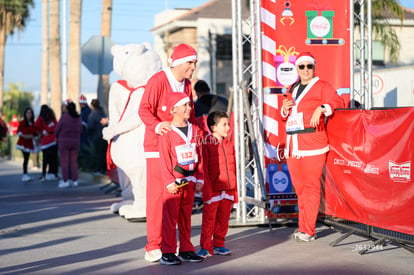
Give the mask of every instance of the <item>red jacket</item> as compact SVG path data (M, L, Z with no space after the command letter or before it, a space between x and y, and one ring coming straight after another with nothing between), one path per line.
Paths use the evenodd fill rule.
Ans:
M158 124L165 121L172 121L172 116L168 107L168 95L173 92L178 92L173 90L170 84L165 71L160 71L150 78L146 85L139 109L139 114L141 119L146 126L145 130L144 145L144 150L146 154L146 157L158 157L159 147L158 135L156 134L155 130ZM189 96L192 108L194 106L192 96L191 82L187 79L185 79L184 93ZM194 113L193 110L189 121L193 124L196 124Z
M283 108L281 108L282 117L286 119L293 115L303 113L303 124L305 129L311 128L310 123L311 118L316 108L322 105L326 108L325 115L321 115L319 125L315 131L310 133L303 133L291 134L287 133L286 150L294 156L311 156L323 154L329 151L328 137L327 137L324 120L327 117L333 114L334 110L338 108L344 108L344 100L337 94L335 89L327 82L319 79L320 78L315 76L300 95L295 101L295 106L292 108L287 116L283 112ZM293 92L293 99L296 96L297 88L295 88Z
M219 140L215 137L211 135L204 138L203 149L204 186L203 189L203 201L218 200L225 198L230 199L236 202L237 200L237 187L236 166L234 145L227 139ZM229 198L233 195L233 199Z
M171 131L159 137L160 159L161 167L158 167L161 171L162 184L166 187L170 184L175 183L176 180L187 179L187 181L204 183L204 180L202 168L200 165L201 161L201 151L199 143L197 141L198 137L203 133L198 127L188 123L188 132L186 137L183 132L177 128L173 126ZM183 169L186 171L193 171L194 173L190 175L185 175L174 169L178 166L178 170Z
M34 137L37 136L38 132L35 126L33 125L26 125L25 121L23 119L19 124L17 134L19 137L16 146L16 148L25 152L27 152L31 153L35 152L34 143ZM33 137L31 138L25 138L21 135L32 135Z
M35 123L35 125L38 130L42 136L41 143L41 149L43 150L48 148L54 145L56 145L56 137L54 132L57 124L56 118L55 120L48 123L47 124L43 117L39 116Z

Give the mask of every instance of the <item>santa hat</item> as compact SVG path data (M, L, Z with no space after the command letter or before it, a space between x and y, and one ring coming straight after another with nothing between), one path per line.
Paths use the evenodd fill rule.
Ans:
M170 94L168 100L168 105L170 109L170 111L173 107L177 107L186 104L184 103L190 102L190 98L184 93L180 92L174 92Z
M71 99L67 99L62 102L62 103L67 106L68 104L72 102L72 100Z
M169 59L170 66L173 67L187 62L193 60L197 60L197 54L194 48L189 45L182 43L184 44L180 44L175 47L171 56Z
M295 64L297 66L301 63L305 61L308 61L312 63L313 64L315 64L315 60L313 56L310 52L301 52L297 57Z
M87 98L82 94L81 96L80 94L79 103L83 104L87 104Z

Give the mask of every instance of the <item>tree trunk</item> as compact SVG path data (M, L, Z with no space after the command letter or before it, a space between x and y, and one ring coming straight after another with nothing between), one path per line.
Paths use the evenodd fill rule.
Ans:
M7 28L5 25L7 22L7 17L6 13L2 13L2 19L0 31L0 110L2 113L3 109L4 88L4 67L5 61L4 63L5 57L5 47L7 36Z
M101 35L110 37L111 36L111 32L112 10L112 0L103 0L102 16L101 27ZM102 98L97 97L100 101L106 113L108 113L108 100L110 87L109 80L109 75L102 75L99 79L100 83L98 83L98 89L102 89ZM100 95L99 91L98 90L98 95Z
M80 72L81 66L81 22L82 0L70 0L70 16L69 31L70 35L69 40L69 52L68 81L68 97L74 100L77 104L79 101L81 85L81 76Z
M55 111L57 119L60 118L61 113L62 95L62 88L61 65L61 49L60 26L60 5L59 0L50 0L50 65L51 89L51 107Z
M48 33L49 27L49 0L42 0L42 64L41 87L41 104L48 104L49 100L48 101L49 79L49 31Z

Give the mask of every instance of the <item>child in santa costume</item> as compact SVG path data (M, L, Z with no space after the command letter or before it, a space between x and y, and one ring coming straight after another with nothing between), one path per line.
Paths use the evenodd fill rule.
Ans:
M233 203L237 202L236 162L235 157L234 146L228 138L230 127L229 119L226 113L221 111L216 111L209 114L207 118L207 124L209 129L212 134L203 139L203 165L204 171L203 206L202 229L200 239L201 250L197 253L200 257L204 258L214 255L230 255L232 251L225 247L225 237L228 230L229 220Z
M201 154L197 140L202 133L198 127L188 122L192 111L191 103L189 97L182 93L171 93L169 96L169 108L173 116L171 123L171 131L160 137L160 158L161 182L163 189L162 239L162 253L161 264L168 265L174 265L179 264L183 261L194 262L199 262L203 259L194 253L194 247L191 242L191 217L195 191L199 192L202 190L203 178L203 174L199 165ZM178 258L175 254L177 250L177 238L176 227L178 223L179 238L180 244Z
M145 248L146 250L145 259L152 262L160 260L161 256L161 249L162 235L161 231L162 221L162 198L164 189L161 183L159 144L159 137L171 131L171 127L169 123L172 119L170 111L168 108L168 100L171 93L183 93L190 97L190 106L193 107L192 93L192 89L190 80L196 68L197 56L195 49L186 44L180 44L174 48L170 61L170 66L155 74L147 83L141 102L139 109L139 114L141 119L145 125L144 150L146 159L147 169L147 236L148 242ZM190 122L196 124L194 113L191 112Z
M332 115L335 109L344 107L344 101L336 92L336 91L329 83L314 76L315 68L315 60L311 53L306 52L300 54L296 60L296 66L299 76L299 80L293 84L288 92L293 97L286 97L283 101L283 106L281 109L281 114L283 118L287 119L286 128L287 135L286 148L287 161L288 167L295 190L298 197L299 217L299 229L293 236L295 240L308 242L315 239L315 227L320 204L321 182L321 178L326 159L327 152L329 151L329 145L325 127L324 118Z

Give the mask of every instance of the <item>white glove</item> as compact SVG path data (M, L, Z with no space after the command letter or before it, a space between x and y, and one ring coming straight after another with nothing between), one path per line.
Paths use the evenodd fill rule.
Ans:
M103 139L104 139L109 142L112 138L116 135L115 130L113 127L105 127L102 129Z

